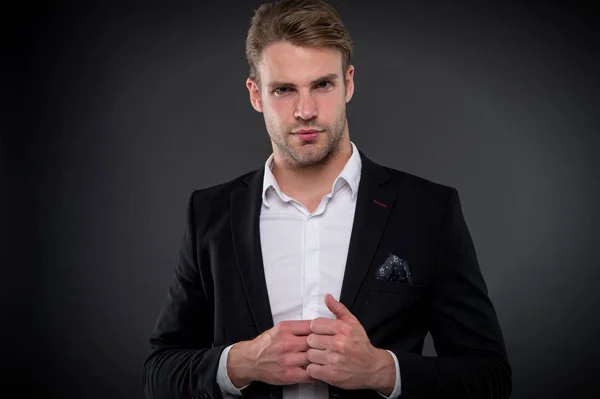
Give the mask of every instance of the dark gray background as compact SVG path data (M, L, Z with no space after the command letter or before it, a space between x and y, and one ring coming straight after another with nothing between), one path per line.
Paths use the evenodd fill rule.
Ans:
M262 116L251 109L244 83L247 75L244 42L249 20L260 1L221 2L211 1L146 5L87 3L47 4L3 13L1 156L2 210L2 319L0 391L51 397L142 398L141 372L149 335L171 278L183 229L186 202L192 190L215 184L261 166L271 151ZM598 389L598 289L600 252L598 131L600 102L598 79L598 36L590 2L412 2L335 2L355 41L356 92L348 108L351 139L373 160L457 188L504 332L514 373L514 398L585 396L584 389Z

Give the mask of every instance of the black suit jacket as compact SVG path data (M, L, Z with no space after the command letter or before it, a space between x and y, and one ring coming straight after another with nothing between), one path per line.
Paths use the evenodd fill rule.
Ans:
M371 161L361 151L362 169L354 222L340 300L360 321L374 346L393 351L399 360L403 398L508 398L511 392L511 372L501 330L482 275L456 190L406 173L381 166ZM167 296L150 339L151 352L144 365L144 388L148 398L223 398L216 380L219 357L226 346L242 340L249 340L273 326L263 267L259 231L259 220L264 169L260 168L227 183L194 192L189 201L186 227L179 258ZM412 284L378 280L375 271L390 253L407 260L412 274ZM255 382L242 391L246 398L281 398L281 388ZM373 390L343 390L330 386L330 398L382 398ZM422 357L424 338L430 330L438 357Z

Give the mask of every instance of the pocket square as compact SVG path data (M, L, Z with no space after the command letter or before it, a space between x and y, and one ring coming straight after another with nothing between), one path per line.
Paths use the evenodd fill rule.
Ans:
M391 253L382 264L376 269L376 279L381 280L395 282L407 282L412 285L412 279L410 269L407 261Z

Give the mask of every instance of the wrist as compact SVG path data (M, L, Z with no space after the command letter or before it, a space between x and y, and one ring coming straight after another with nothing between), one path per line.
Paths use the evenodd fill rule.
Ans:
M232 384L238 389L239 389L248 385L255 380L253 372L255 368L252 363L249 350L251 345L250 341L242 341L233 345L228 353L227 362L227 374Z
M380 349L376 349L377 352L375 364L376 366L371 379L370 388L375 390L385 396L390 396L394 389L396 381L396 369L394 360L390 353L386 350Z

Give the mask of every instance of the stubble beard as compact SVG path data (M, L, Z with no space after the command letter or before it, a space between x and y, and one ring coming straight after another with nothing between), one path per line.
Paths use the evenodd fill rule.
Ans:
M264 113L267 130L273 143L276 145L284 159L285 166L289 168L298 169L307 168L324 165L332 161L339 152L340 143L343 137L346 125L347 124L345 108L341 110L333 124L329 125L316 124L310 121L302 121L291 125L285 125L280 128L275 121ZM303 128L313 128L322 131L319 136L318 145L312 143L303 145L297 147L291 144L292 140L297 140L289 134L294 130ZM307 147L309 146L313 147L309 150Z

